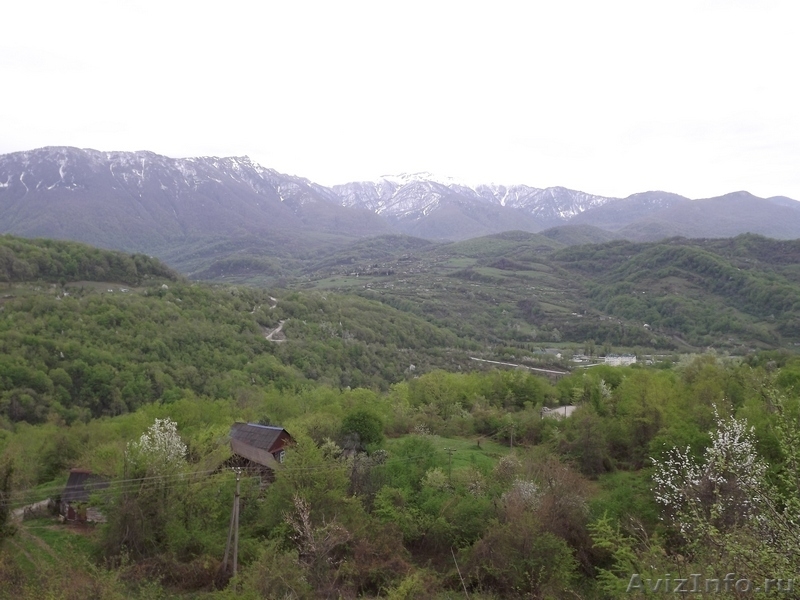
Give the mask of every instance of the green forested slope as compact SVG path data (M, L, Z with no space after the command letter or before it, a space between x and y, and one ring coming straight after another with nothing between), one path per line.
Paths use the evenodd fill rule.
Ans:
M418 264L419 288L361 287L372 299L320 290L287 291L212 285L160 278L161 265L138 271L137 285L85 280L86 271L48 281L47 268L33 281L3 281L0 308L0 599L55 597L146 598L204 594L212 598L413 598L445 600L466 592L475 599L651 597L631 575L655 581L669 573L701 573L704 580L732 572L756 582L793 576L800 557L800 454L800 361L790 353L774 351L737 358L690 356L654 367L593 366L551 382L519 370L465 372L469 353L488 350L472 341L511 328L520 312L529 325L578 321L557 300L607 306L609 311L634 311L614 325L665 314L664 307L634 294L670 296L669 285L680 286L677 302L694 330L654 320L652 327L704 337L696 316L731 308L731 319L777 337L781 320L795 311L782 291L796 284L791 242L777 248L761 238L654 245L611 244L563 251L551 257L535 240L500 237L459 245ZM250 471L242 475L238 580L222 567L236 482L224 465L231 453L228 433L235 420L284 426L296 439L269 487ZM109 478L109 490L90 501L108 516L107 526L73 528L48 517L21 522L10 519L11 510L61 494L70 467L83 467ZM78 249L39 242L20 259L45 265ZM543 417L543 406L576 405L569 419ZM758 298L762 287L771 295L772 322ZM567 292L586 289L589 295L571 300ZM511 300L528 289L530 304Z
M800 557L798 454L798 362L787 355L774 353L741 361L721 360L711 355L686 360L670 369L599 367L564 378L555 385L522 372L452 373L437 370L379 393L368 389L336 390L324 385L282 390L267 388L230 398L190 397L141 407L134 413L66 425L54 422L0 429L0 507L14 508L61 491L69 466L80 465L109 477L109 490L94 500L109 516L108 526L81 528L81 542L55 560L48 544L67 546L71 528L43 518L0 529L0 588L15 598L64 597L77 590L105 598L148 598L172 594L228 598L236 590L241 596L311 599L335 594L355 598L415 598L445 600L467 591L473 598L647 598L647 589L626 590L634 574L653 582L669 573L702 573L700 582L731 572L762 585L766 578L788 580ZM220 574L235 484L232 472L217 468L230 454L227 435L231 422L259 420L285 426L296 439L272 485L263 488L252 472L242 475L238 556L239 580ZM168 462L160 452L142 453L142 443L161 419L174 423ZM568 402L580 405L569 419L541 418L540 407Z
M785 347L800 342L800 265L800 241L775 241L752 234L721 240L690 240L679 238L659 243L636 243L621 241L566 247L539 235L514 232L451 244L444 244L376 261L351 262L337 269L329 267L296 284L356 293L423 316L461 335L491 345L513 347L517 353L554 343L584 344L589 341L608 347L649 347L663 350L714 347L742 353L761 348Z
M792 259L800 254L800 242L770 240L756 236L741 236L732 240L689 241L680 239L660 244L640 244L617 242L600 246L581 246L562 250L553 256L554 261L569 271L585 277L587 294L593 307L613 316L648 324L653 330L678 335L697 345L737 340L755 340L766 345L778 345L800 339L800 304L797 300L800 289Z
M156 261L59 242L28 242L6 238L14 274L0 301L0 418L12 421L41 422L55 415L67 421L124 413L156 400L168 402L192 393L221 398L235 397L266 386L295 387L314 381L340 386L364 386L384 389L414 372L465 364L468 343L418 317L364 298L302 292L274 292L247 287L219 287L177 280L171 271ZM23 273L23 262L28 272L37 272L37 280L23 284L12 281ZM104 281L131 281L128 289ZM280 327L280 335L273 341L266 336Z
M48 282L86 281L102 281L123 283L135 285L147 278L177 279L177 274L159 261L142 254L127 254L120 252L101 250L81 243L57 241L45 239L26 239L8 235L0 236L0 282L15 282L40 280Z

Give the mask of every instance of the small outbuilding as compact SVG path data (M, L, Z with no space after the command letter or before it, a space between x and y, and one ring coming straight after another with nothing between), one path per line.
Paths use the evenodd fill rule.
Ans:
M89 505L90 497L96 492L108 488L109 483L106 479L94 474L89 469L73 468L70 472L66 485L61 495L59 505L59 512L66 521L92 522L105 522L105 517L99 510Z

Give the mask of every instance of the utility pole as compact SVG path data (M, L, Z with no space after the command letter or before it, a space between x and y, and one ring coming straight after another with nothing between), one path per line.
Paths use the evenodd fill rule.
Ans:
M513 440L514 436L515 424L511 422L510 427L510 448L513 449Z
M234 470L236 474L236 486L229 530L224 557L222 567L227 569L228 559L231 543L232 536L234 540L233 555L233 577L236 577L238 564L238 543L239 511L240 483L242 469L237 467Z
M452 455L454 451L455 453L455 449L449 448L444 448L444 449L448 454L448 478L450 485L452 482Z
M233 577L235 578L237 574L238 558L239 521L239 508L240 490L241 468L236 468L236 487L234 503L234 512L235 516L234 533L233 565Z

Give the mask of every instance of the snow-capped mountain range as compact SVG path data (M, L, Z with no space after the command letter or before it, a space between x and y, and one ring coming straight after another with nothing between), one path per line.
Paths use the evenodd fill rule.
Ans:
M544 227L562 225L577 215L608 202L613 199L558 187L542 189L524 185L514 185L482 184L473 186L425 173L395 176L385 176L376 181L350 183L334 186L333 191L338 195L345 206L361 206L381 215L399 220L424 218L439 207L442 200L456 196L468 200L521 210L537 220Z
M783 239L800 237L800 204L788 198L759 199L743 191L709 200L691 200L666 192L646 192L625 198L610 198L559 187L542 189L526 185L470 184L425 173L406 174L328 187L258 165L246 157L206 157L175 159L148 152L105 152L67 147L50 147L0 156L0 232L20 235L72 239L106 247L157 253L161 248L206 244L211 239L228 246L246 237L253 243L271 243L278 249L289 240L331 240L399 232L435 240L458 240L510 230L536 232L555 227L578 224L598 227L618 237L646 240L678 235L690 237L723 237L750 232Z
M336 234L361 236L388 232L390 227L370 211L344 208L330 189L301 178L284 175L256 164L246 157L210 157L175 159L148 152L102 152L66 147L50 147L0 156L0 231L22 235L74 239L105 247L136 250L175 245L176 241L208 237L229 237L311 229Z

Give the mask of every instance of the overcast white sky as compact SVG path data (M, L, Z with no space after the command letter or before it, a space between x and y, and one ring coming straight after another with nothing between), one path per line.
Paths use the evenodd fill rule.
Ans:
M148 150L174 157L248 155L259 164L329 185L402 172L429 171L466 180L565 187L614 197L659 188L698 199L744 189L760 196L785 195L800 200L800 55L798 48L799 1L685 0L417 1L236 1L118 0L54 2L19 0L4 5L0 38L0 154L58 144L105 150Z

